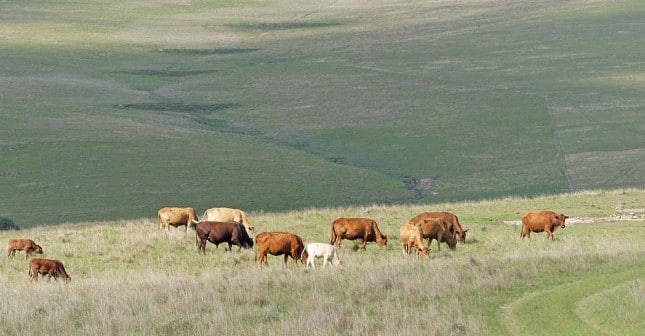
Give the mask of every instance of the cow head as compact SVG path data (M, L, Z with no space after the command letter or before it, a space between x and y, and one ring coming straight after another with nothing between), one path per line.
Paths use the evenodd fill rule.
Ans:
M303 250L302 254L301 252L301 262L304 264L306 264L308 257L308 252L306 250Z
M466 233L468 230L468 229L457 233L457 238L460 243L465 244L466 237Z
M443 238L444 242L446 242L451 250L456 250L457 240L454 235L446 234L445 234Z
M382 235L377 235L376 240L377 245L382 246L387 246L387 237L388 236L380 234Z
M39 254L43 254L43 250L42 250L41 246L40 246L36 244L34 244L34 252Z
M417 251L418 255L424 258L429 258L429 249L426 247L422 247L424 248L417 248Z
M565 220L570 217L563 214L560 214L555 216L556 220L560 226L561 228L565 228Z

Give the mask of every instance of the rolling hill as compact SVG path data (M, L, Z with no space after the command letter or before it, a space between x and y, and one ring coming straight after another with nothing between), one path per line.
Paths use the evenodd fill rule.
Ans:
M193 206L200 212L213 205L272 211L318 207L375 204L414 204L560 193L587 189L642 188L645 174L645 63L645 4L639 1L462 1L108 1L79 2L30 0L0 4L0 158L0 217L22 228L67 222L152 217L162 205Z

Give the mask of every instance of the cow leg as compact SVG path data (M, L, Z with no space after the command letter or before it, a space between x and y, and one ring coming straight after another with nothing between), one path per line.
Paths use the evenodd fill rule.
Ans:
M310 254L307 259L307 265L312 267L312 269L315 269L315 256L314 254Z
M296 252L294 252L291 256L294 262L294 266L297 270L298 264L298 260L299 260L298 256Z
M548 228L546 229L545 230L547 237L548 240L552 240L553 242L553 235L552 230L551 232Z
M266 251L262 250L259 250L258 253L258 264L260 267L264 264L266 264L268 266L267 256L266 255Z

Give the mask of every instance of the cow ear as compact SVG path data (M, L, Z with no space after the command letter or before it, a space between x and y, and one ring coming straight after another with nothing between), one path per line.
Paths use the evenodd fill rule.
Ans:
M469 229L467 229L463 231L465 233L469 231Z

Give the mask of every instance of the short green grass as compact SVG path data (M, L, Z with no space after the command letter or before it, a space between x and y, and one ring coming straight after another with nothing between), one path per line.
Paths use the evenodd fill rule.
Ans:
M0 242L17 237L31 237L43 247L46 257L62 260L73 280L69 283L40 280L36 285L29 282L24 254L0 261L0 296L10 299L0 301L1 335L45 334L52 335L89 334L209 335L215 332L231 334L255 334L260 330L267 335L303 334L324 335L348 334L471 335L613 334L630 335L642 330L645 269L642 227L645 190L628 189L613 191L594 191L533 198L508 198L497 200L420 205L313 208L284 212L248 212L249 219L259 231L288 231L302 236L305 242L328 242L332 219L341 216L373 217L390 240L386 248L369 243L365 251L357 250L352 242L344 241L338 252L342 265L332 268L307 269L290 261L285 269L282 257L269 256L269 267L259 268L255 261L255 250L228 251L208 243L206 256L197 254L194 231L171 230L166 236L153 218L77 223L0 233ZM469 234L467 244L458 244L456 251L432 246L430 261L402 255L397 229L414 214L430 210L447 210L456 213ZM544 234L534 234L530 240L519 238L519 227L504 222L519 219L523 210L550 209L563 212L573 219L594 218L594 223L571 223L555 232L555 241L548 241ZM617 214L627 215L637 209L640 220L616 220L609 216Z
M505 3L473 1L337 1L333 3L304 1L103 1L79 2L30 0L2 3L0 13L1 103L0 110L0 216L23 228L45 224L153 216L158 208L169 205L193 206L199 211L212 206L229 206L259 211L370 204L416 204L547 194L587 189L642 188L645 171L643 132L643 64L644 52L643 1L623 0L609 4L583 1L552 1Z

